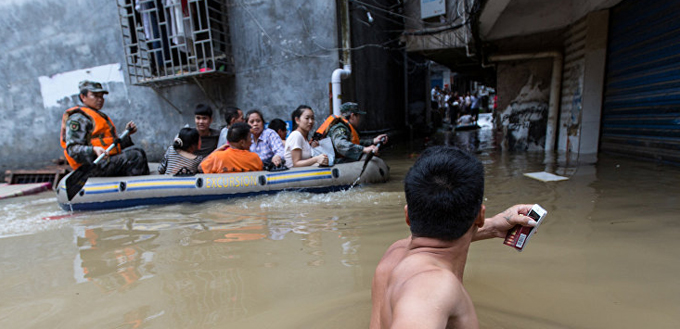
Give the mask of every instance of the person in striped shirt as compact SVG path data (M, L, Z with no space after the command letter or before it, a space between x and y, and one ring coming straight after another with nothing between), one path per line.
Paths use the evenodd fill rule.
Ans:
M181 129L178 135L175 139L172 146L168 147L163 159L158 168L159 174L174 175L194 175L201 171L199 166L204 157L193 153L201 147L200 137L198 131L194 128L185 127Z
M279 135L274 130L264 127L265 122L262 113L258 110L249 110L246 115L246 119L251 128L252 140L252 144L250 147L250 151L255 153L259 156L263 163L270 163L278 167L285 161L284 158L285 154L284 145Z

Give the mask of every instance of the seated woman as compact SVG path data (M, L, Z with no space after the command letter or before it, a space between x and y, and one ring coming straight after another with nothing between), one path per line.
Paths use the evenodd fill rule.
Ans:
M259 156L263 163L269 162L276 166L278 166L282 164L284 156L284 146L278 134L270 128L264 128L264 120L260 110L249 110L246 115L246 121L251 128L252 138L252 144L250 147L250 151L255 153Z
M328 165L328 159L327 155L323 154L312 157L312 149L307 138L314 125L314 113L310 106L305 105L301 105L292 113L293 131L287 139L285 145L285 160L288 165L294 167L299 167L310 166L315 164L324 165Z
M260 171L264 168L262 162L257 154L249 151L250 146L252 142L251 133L251 128L245 123L239 122L232 125L229 129L227 139L229 143L229 147L225 150L217 150L212 153L201 163L201 167L204 173L224 173L254 171Z
M174 175L178 174L185 175L194 175L200 171L198 167L204 157L193 154L196 150L200 149L200 137L198 131L194 128L185 127L181 129L178 135L175 139L172 146L168 147L163 159L158 168L159 174Z

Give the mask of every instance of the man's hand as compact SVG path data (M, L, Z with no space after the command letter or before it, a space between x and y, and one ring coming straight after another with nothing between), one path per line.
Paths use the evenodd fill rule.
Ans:
M274 165L278 167L282 163L281 158L279 155L274 155L271 160Z
M364 147L362 152L365 154L368 154L372 152L376 155L378 154L378 147L375 145L372 145Z
M529 226L533 227L537 225L536 221L527 216L533 205L529 204L518 204L520 205L515 205L496 215L490 218L485 219L484 225L476 233L473 237L473 241L497 237L498 238L504 238L509 230L516 225Z
M379 143L386 144L388 141L388 137L386 134L382 134L374 138L373 143L375 145L377 145Z
M96 157L98 157L102 154L105 154L106 152L106 151L103 147L95 146L93 148L93 152L94 152Z
M129 135L130 134L131 135L137 132L137 127L133 121L131 121L126 124L126 129L129 129L130 131Z

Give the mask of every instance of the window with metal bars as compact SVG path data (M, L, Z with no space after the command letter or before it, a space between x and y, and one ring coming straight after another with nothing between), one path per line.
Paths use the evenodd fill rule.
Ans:
M131 84L154 85L182 82L188 78L193 78L233 73L233 60L231 52L226 0L117 0L126 60L125 64Z

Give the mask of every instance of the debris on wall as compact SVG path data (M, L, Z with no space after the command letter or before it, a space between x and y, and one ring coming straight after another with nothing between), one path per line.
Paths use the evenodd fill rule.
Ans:
M547 120L549 97L549 86L543 87L541 82L534 82L534 76L531 74L517 96L506 108L501 114L501 124L504 133L505 139L502 144L503 149L510 150L543 150L545 143L545 139Z

